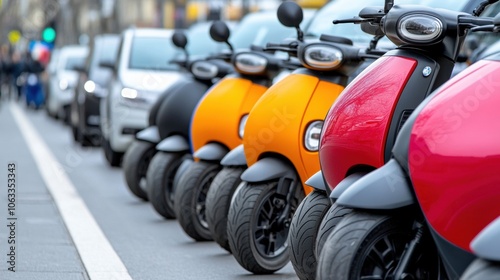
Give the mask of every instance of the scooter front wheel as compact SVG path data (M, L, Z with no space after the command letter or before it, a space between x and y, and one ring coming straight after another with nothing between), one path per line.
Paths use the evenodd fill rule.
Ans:
M229 252L231 252L227 236L227 218L233 194L241 181L240 177L244 170L242 167L225 167L217 174L212 183L208 192L206 202L206 211L208 227L214 240L223 248Z
M147 181L147 191L148 197L154 209L162 216L167 219L175 219L174 198L174 179L177 171L182 163L185 154L181 153L176 153L158 152L153 158L148 169L146 177Z
M192 238L197 241L203 241L212 240L206 219L206 197L211 184L214 178L221 168L218 163L213 163L200 161L198 162L193 162L189 167L182 175L176 188L174 197L175 205L175 210L176 216L183 230Z
M315 280L317 261L315 251L316 238L323 218L326 214L331 204L331 203L325 192L314 190L302 201L293 216L291 224L289 236L290 250L290 259L294 269L298 276L302 280Z
M317 259L320 257L321 251L325 244L327 239L336 226L344 217L352 212L352 209L335 204L331 205L326 214L323 218L320 225L317 235L315 246L314 245L315 251L315 255Z
M155 144L148 142L135 140L127 150L124 156L123 163L124 174L127 185L130 191L136 196L144 200L148 200L146 192L146 174L151 160L156 153Z
M480 259L477 259L471 263L464 273L459 280L495 280L500 279L500 264Z
M317 279L355 280L360 279L392 279L402 257L406 247L413 238L415 234L413 227L414 222L410 214L405 217L358 212L354 212L344 218L336 227L328 238L318 260ZM424 233L423 238L413 253L409 264L405 272L410 279L420 279L424 280L439 279L440 263L434 245L429 242L430 237Z
M272 182L252 185L246 183L242 183L235 192L228 215L227 233L230 246L233 255L241 266L245 269L255 274L270 274L284 267L289 261L289 248L288 243L289 223L295 210L304 196L302 188L298 187L288 206L286 200L282 195L277 194L277 181ZM289 205L290 209L287 216L283 219L282 214Z
M123 153L117 152L113 150L109 141L103 138L102 141L102 146L105 157L110 166L115 167L119 167L121 163L121 161L123 157Z

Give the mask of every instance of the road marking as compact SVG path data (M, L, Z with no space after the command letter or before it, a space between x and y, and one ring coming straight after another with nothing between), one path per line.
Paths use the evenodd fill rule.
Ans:
M125 280L132 279L120 258L114 250L97 223L65 172L63 167L57 160L31 123L25 114L16 103L10 103L10 108L16 122L33 156L44 181L56 204L75 245L89 277L92 280Z

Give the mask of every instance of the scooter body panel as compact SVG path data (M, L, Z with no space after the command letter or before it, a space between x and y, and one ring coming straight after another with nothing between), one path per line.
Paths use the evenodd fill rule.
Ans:
M158 112L156 118L156 123L159 129L160 138L163 139L172 135L180 135L189 140L189 130L192 116L197 105L208 89L208 84L197 80L193 78L186 77L178 82L169 90L170 92L158 108Z
M378 168L384 164L386 139L392 120L392 115L397 105L400 96L406 84L417 66L417 61L414 59L396 56L384 56L373 63L364 71L346 88L330 110L326 118L320 142L320 159L322 170L328 185L332 189L348 175L351 168L358 166L368 166Z
M193 116L191 124L191 143L194 152L209 143L218 143L230 150L241 144L241 139L238 134L239 123L244 115L248 114L253 106L264 93L267 89L267 87L254 83L249 79L234 76L224 78L212 87L205 95L199 103Z
M423 211L431 226L436 232L448 241L468 251L471 240L489 223L500 215L500 192L498 188L500 177L498 172L500 165L500 124L496 121L499 117L500 85L498 78L500 74L500 61L484 61L474 64L442 87L423 108L415 119L409 140L408 157L408 165L410 176L414 185L415 192Z
M157 126L153 125L150 126L140 131L135 135L137 140L149 142L155 144L159 143L161 140L159 134L159 130Z
M271 87L257 103L248 117L243 140L245 155L249 168L262 158L269 156L283 157L292 163L303 184L306 180L320 169L317 152L307 151L304 142L304 136L308 125L314 121L323 120L329 108L342 91L344 87L337 84L321 80L316 76L292 73ZM306 193L311 191L311 187L307 187Z

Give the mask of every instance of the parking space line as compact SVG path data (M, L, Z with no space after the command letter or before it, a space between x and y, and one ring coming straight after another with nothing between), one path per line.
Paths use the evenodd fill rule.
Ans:
M28 119L25 114L16 103L10 103L10 110L33 156L44 181L56 204L74 243L89 277L92 280L125 280L132 279L122 261L113 248L92 215L64 170L63 166L59 163L39 134Z

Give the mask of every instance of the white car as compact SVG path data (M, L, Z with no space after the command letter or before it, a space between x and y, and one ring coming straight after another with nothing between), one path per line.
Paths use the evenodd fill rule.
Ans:
M125 30L122 35L118 56L115 61L101 62L101 66L112 68L114 74L109 84L108 95L100 101L102 144L105 156L111 166L119 166L124 153L134 139L134 134L148 126L147 120L150 109L157 98L179 79L181 75L178 71L178 65L168 63L183 53L171 43L171 37L174 31L167 29L158 29L140 28Z
M50 116L57 118L64 118L67 122L69 119L69 109L74 93L74 89L77 83L78 77L78 73L74 68L84 65L88 52L88 47L79 45L63 46L59 51L57 57L57 61L50 72L52 76L50 77L49 88L50 95L46 101L47 111Z

